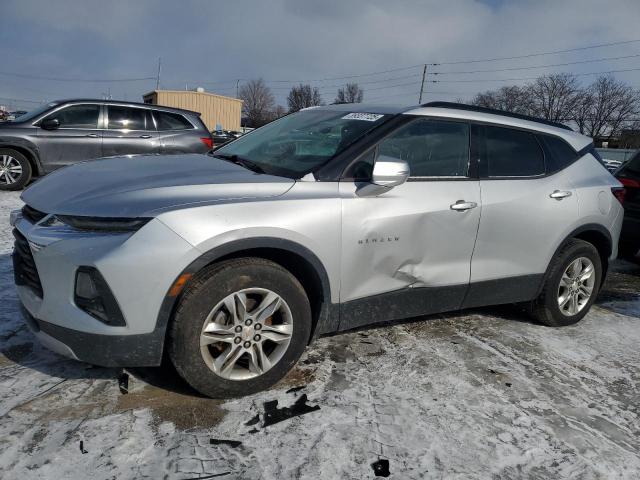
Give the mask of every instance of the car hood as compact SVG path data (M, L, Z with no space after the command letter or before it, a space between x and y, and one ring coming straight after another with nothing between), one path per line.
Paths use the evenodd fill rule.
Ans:
M287 178L255 173L240 166L205 154L189 154L185 155L149 155L116 157L79 163L54 172L39 180L23 192L22 200L35 209L48 213L85 216L122 217L152 216L168 210L222 201L275 197L283 194L291 188L295 181Z

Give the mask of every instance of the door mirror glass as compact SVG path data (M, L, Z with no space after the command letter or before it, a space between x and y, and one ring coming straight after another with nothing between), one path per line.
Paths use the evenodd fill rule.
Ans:
M43 120L40 125L41 128L47 130L55 130L59 128L60 127L60 123L58 119L56 118L49 118L44 120Z
M374 164L371 183L380 186L390 188L404 184L410 173L409 165L406 161L384 155L380 155Z

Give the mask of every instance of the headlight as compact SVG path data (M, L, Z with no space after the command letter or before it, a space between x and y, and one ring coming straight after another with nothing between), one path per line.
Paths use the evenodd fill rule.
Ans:
M47 226L66 225L79 230L90 231L130 232L139 230L143 226L151 220L151 218L135 218L103 217L71 216L63 215L53 215L40 225Z

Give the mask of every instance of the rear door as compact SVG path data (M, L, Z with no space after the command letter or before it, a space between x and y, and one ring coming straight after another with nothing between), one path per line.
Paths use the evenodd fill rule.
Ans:
M160 153L160 145L159 136L149 109L142 107L111 105L106 105L106 123L107 127L103 135L103 156L107 157L112 156L132 154L145 154Z
M578 217L577 194L565 169L552 174L547 174L544 150L535 134L526 130L486 125L477 126L479 144L480 186L482 202L482 214L471 265L471 286L465 302L465 307L529 300L535 296L545 271L558 243Z
M60 127L54 130L47 130L38 128L35 140L37 144L42 164L46 172L80 161L102 157L102 131L99 127L101 120L101 105L96 103L89 103L85 104L74 104L63 107L51 113L40 120L36 126L40 125L46 119L58 119Z

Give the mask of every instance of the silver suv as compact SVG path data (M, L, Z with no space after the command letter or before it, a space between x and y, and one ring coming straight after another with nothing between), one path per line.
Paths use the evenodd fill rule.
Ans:
M618 199L620 184L601 164L590 140L561 125L526 117L445 102L405 108L346 105L312 108L281 118L207 155L155 156L81 163L49 175L22 193L25 207L12 215L15 228L15 278L27 323L45 346L70 357L104 366L158 366L165 348L180 374L197 390L212 397L240 396L269 387L286 375L315 336L385 321L493 304L524 303L537 320L552 327L577 323L593 304L617 245L623 214Z
M84 160L120 155L145 154L205 153L213 147L213 139L197 112L174 108L128 102L105 100L77 99L51 102L12 120L0 123L0 190L19 190L26 186L33 176L41 176L61 167Z

